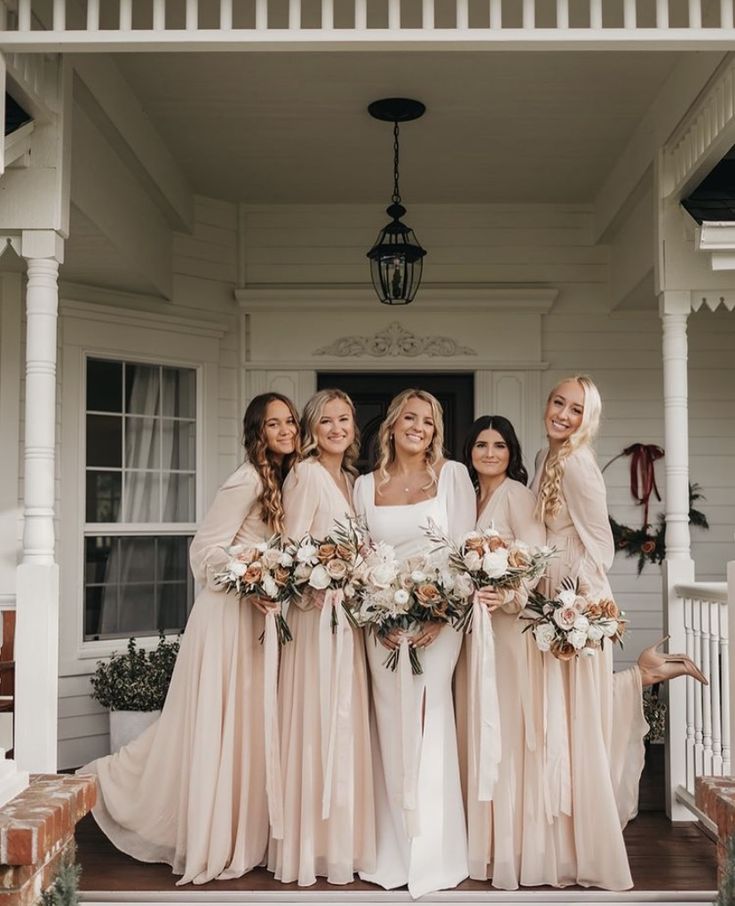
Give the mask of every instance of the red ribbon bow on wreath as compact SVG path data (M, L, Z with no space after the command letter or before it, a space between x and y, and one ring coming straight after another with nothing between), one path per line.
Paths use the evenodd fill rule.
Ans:
M611 464L622 456L631 456L630 471L630 486L631 494L636 501L644 507L643 528L649 524L649 503L651 494L655 493L657 499L661 501L661 496L656 483L654 463L664 456L664 449L657 445L636 443L624 449L622 453L615 457L606 464L603 471Z

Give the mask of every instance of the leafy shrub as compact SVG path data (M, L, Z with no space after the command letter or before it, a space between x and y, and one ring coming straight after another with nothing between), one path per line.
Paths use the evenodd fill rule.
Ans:
M129 639L126 653L114 652L108 660L98 662L95 672L91 677L92 692L90 696L104 707L116 711L152 711L161 709L166 697L180 645L178 638L169 642L161 632L157 647L149 652L137 646L135 638Z

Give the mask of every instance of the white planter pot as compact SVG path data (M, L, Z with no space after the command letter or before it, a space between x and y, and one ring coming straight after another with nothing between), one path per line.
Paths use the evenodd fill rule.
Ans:
M160 710L147 712L137 711L109 711L110 727L110 751L114 753L142 734L144 730L156 721L161 714Z

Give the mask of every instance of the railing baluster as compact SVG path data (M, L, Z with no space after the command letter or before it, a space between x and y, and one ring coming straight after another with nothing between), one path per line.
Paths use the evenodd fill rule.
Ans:
M456 28L459 30L466 30L469 25L469 0L456 0Z
M400 5L400 0L389 0L388 7L388 28L393 31L399 30L401 26Z
M166 4L165 0L153 0L153 31L164 31L166 27Z
M721 695L723 775L729 776L731 768L731 736L730 713L730 678L729 619L728 606L725 602L720 608L721 659L720 663L721 671Z
M637 27L637 17L636 0L624 0L624 28L631 31Z
M712 690L712 685L697 689L702 698L703 756L703 771L706 776L712 773L712 705L711 697ZM710 645L712 636L709 604L700 600L698 604L701 616L702 640L702 659L699 665L705 675L709 677L711 673L710 662Z
M435 26L435 11L434 0L423 0L422 5L422 29L433 29Z
M701 0L689 0L689 28L702 28L701 7Z
M54 31L64 31L66 28L66 0L54 0L53 9L52 27Z
M185 23L185 27L187 31L195 31L198 27L198 0L186 0Z
M656 27L659 29L668 29L669 25L669 0L656 0Z
M569 26L569 4L568 0L556 0L556 25L557 29L567 29Z
M721 661L720 657L722 637L721 620L722 606L712 601L709 605L710 611L710 631L711 635L710 652L710 680L712 711L712 772L717 775L722 775L722 720L721 697L720 668Z
M220 0L220 30L231 30L233 26L233 11L232 0Z
M703 772L704 751L703 742L702 695L700 691L694 688L694 681L691 677L687 677L687 683L694 691L694 702L695 776L701 776ZM701 664L702 639L701 634L701 610L698 602L695 598L692 602L693 614L693 659L697 665Z
M0 0L0 31L5 31L8 27L8 12L7 5L5 0Z
M720 27L724 29L727 28L733 28L734 23L733 20L733 0L720 0Z
M355 0L355 28L358 30L365 30L367 27L367 0ZM290 0L290 10L298 4L299 10L299 23L300 21L300 0Z
M268 11L267 0L256 0L255 19L255 24L256 30L261 30L259 31L267 30L268 26Z
M502 29L502 0L490 0L489 17L490 29Z
M522 19L522 27L525 29L535 29L535 0L523 0Z
M685 736L686 758L686 785L688 790L694 790L695 764L694 705L694 689L693 684L687 677L686 681L686 732ZM686 652L689 657L693 657L693 625L692 602L688 597L684 601L684 616L686 647Z
M18 31L24 32L31 30L31 0L19 0L18 5Z
M334 27L334 11L333 0L321 0L321 28L324 30L332 30Z
M602 4L602 0L590 0L590 29L601 29L603 25Z
M87 31L95 31L99 30L99 0L87 0Z
M132 0L119 0L119 29L122 31L128 31L132 29Z

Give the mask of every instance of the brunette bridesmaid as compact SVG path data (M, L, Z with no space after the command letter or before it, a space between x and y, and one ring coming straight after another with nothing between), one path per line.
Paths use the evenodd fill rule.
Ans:
M190 561L195 578L203 587L190 614L161 718L139 737L116 754L98 760L80 770L98 775L98 798L93 813L100 827L120 850L144 862L167 862L181 878L177 883L203 884L211 880L237 878L264 862L269 836L269 815L266 788L280 764L266 766L264 691L264 648L259 642L265 623L266 603L222 591L213 580L229 559L225 549L232 544L252 545L264 541L283 527L282 482L298 448L298 414L290 400L274 392L253 398L244 416L244 442L248 460L224 482L190 546Z
M475 669L474 633L467 636L456 679L458 722L465 759L470 877L481 880L491 879L494 887L511 890L524 883L523 875L536 876L535 863L543 860L543 826L546 822L541 791L540 753L537 749L527 670L527 663L533 641L519 616L527 601L528 590L525 586L517 591L482 590L477 596L492 614L499 713L501 755L491 801L481 801L478 781L480 759L476 734L468 734L465 727L478 720L476 698L469 693L468 678ZM464 460L477 492L477 530L494 527L506 543L520 540L532 548L546 544L546 531L535 515L535 496L526 486L528 479L518 439L511 423L504 417L495 415L478 418L469 431L464 448ZM467 737L475 739L471 746Z
M367 676L362 634L341 619L335 633L342 633L341 640L332 634L329 615L322 613L326 593L310 590L291 603L288 620L294 638L283 650L279 692L280 698L282 770L284 789L284 839L271 839L268 866L278 880L309 886L320 876L335 884L350 884L356 871L373 869L375 858L375 832ZM320 540L353 513L352 487L359 448L354 406L348 396L339 390L322 390L309 400L302 415L302 460L293 468L284 485L285 530L288 537L297 541L307 533ZM341 655L329 658L333 664L341 663L340 676L326 675L322 657L326 625L326 644L340 644ZM324 727L324 705L331 694L337 694L334 726Z

